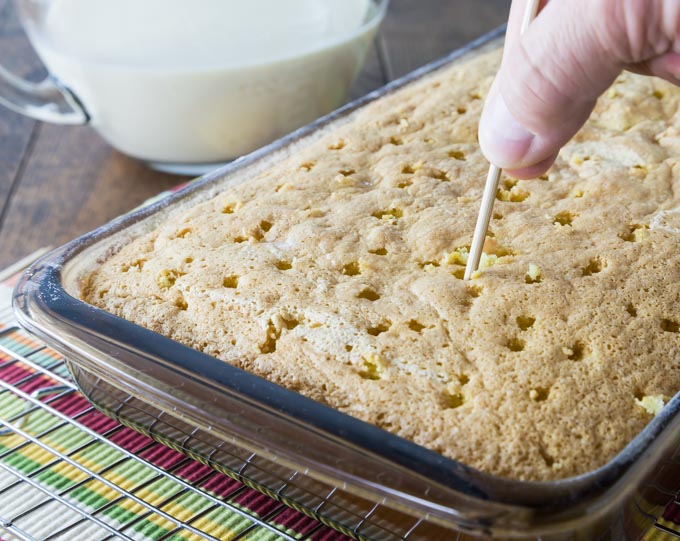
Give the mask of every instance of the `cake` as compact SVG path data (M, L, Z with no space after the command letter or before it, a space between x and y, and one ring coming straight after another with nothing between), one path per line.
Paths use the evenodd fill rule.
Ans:
M655 415L680 387L680 115L680 91L665 81L624 73L600 100L589 122L563 150L549 174L529 181L502 177L480 271L468 282L461 280L488 167L475 137L483 101L500 59L495 51L442 70L362 108L348 121L247 182L226 188L212 199L184 210L122 247L83 280L82 298L89 303L470 466L503 477L526 480L553 480L585 473L611 460Z

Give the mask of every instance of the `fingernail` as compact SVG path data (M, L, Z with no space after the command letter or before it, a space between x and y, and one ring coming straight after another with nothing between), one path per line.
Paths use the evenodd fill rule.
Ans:
M495 92L490 95L482 115L479 130L479 139L482 151L487 159L492 163L503 168L517 168L523 166L528 157L527 155L535 136L515 119L507 107L503 98L499 92Z

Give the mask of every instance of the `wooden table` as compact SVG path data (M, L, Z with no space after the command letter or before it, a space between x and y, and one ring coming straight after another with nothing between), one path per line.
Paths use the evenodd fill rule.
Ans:
M0 269L40 247L61 244L133 208L148 197L182 182L185 178L156 172L110 148L91 128L48 125L28 119L0 107ZM351 98L362 95L465 43L503 23L507 18L510 0L392 0L387 17L365 67L353 89ZM41 66L24 37L7 0L0 0L0 61L17 74L39 81L43 73Z

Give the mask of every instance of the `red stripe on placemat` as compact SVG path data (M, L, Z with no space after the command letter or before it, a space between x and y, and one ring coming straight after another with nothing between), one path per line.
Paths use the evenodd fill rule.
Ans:
M666 520L674 523L680 525L680 503L678 503L678 498L680 497L680 493L676 494L676 499L667 506L662 516Z
M127 427L123 427L110 437L109 440L118 445L127 451L136 454L141 449L151 444L153 440L146 436Z
M241 483L221 473L219 473L199 485L201 489L206 490L221 498L225 498L244 485Z
M143 452L140 457L148 461L165 470L169 470L187 458L182 454L159 443L156 443Z
M255 491L248 490L238 496L234 501L236 504L249 509L257 509L257 512L260 517L265 516L281 505L280 503L267 496Z
M217 473L213 469L196 461L192 461L179 469L178 468L177 474L188 482L195 483L213 473Z
M98 434L105 434L120 424L118 422L101 414L99 411L94 410L89 412L78 418L78 421L85 426Z
M17 363L14 363L0 368L0 378L7 383L13 384L35 373L29 370L24 366ZM43 383L43 386L51 384L50 382L44 379L48 383Z
M287 508L272 521L285 528L298 533L303 536L306 535L319 525L316 520L309 517L290 508ZM340 539L345 539L343 535Z
M50 403L50 406L56 409L62 413L72 418L92 407L91 405L83 396L76 392L73 392L65 396L57 399Z

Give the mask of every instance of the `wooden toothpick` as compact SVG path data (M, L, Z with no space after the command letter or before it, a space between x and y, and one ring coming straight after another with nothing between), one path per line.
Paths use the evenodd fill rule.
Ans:
M492 213L501 174L501 169L494 164L490 164L478 217L469 253L464 276L464 280L470 280L472 276L478 269ZM525 9L520 32L520 36L524 33L530 23L537 15L540 0L528 0Z

